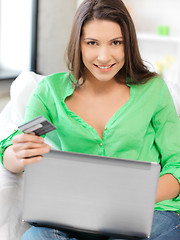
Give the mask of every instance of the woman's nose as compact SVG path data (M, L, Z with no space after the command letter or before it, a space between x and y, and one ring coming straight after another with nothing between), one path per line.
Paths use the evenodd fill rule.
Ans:
M108 50L107 47L101 47L100 49L99 47L98 53L98 57L97 57L99 62L101 63L105 63L104 64L109 62L110 58L110 55Z

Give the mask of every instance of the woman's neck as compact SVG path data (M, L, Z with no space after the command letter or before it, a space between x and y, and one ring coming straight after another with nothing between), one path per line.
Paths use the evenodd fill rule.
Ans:
M101 81L93 77L89 77L87 76L84 83L80 88L79 86L79 91L84 91L90 93L94 95L101 95L111 93L115 91L116 93L117 89L121 88L124 84L120 83L114 78L110 80L106 81Z

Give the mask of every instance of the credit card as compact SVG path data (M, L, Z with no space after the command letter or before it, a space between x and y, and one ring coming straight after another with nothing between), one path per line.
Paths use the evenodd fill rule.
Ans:
M40 116L26 123L21 125L18 127L22 132L30 134L30 133L34 133L38 136L44 135L45 134L56 129L56 127L45 118L42 116Z

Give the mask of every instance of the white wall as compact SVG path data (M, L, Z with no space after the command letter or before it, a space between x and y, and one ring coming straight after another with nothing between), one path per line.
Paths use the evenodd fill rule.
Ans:
M80 5L83 0L77 0L77 7Z
M74 14L76 9L77 3L75 0L39 0L39 13L38 36L38 49L37 70L38 72L46 75L51 73L65 71L67 70L64 61L64 54L65 50L69 37L71 27Z
M176 35L180 33L179 20L180 1L178 0L123 0L123 1L127 7L128 7L133 19L134 20L137 31L142 32L156 32L157 26L160 25L166 25L170 26L170 34L172 35Z

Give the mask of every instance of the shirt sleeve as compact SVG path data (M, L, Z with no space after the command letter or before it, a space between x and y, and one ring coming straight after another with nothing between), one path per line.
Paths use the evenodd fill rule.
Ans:
M12 139L14 136L23 133L19 130L15 130L14 132L5 139L0 142L0 161L3 166L4 166L3 161L3 157L5 149L11 145L12 145Z
M178 116L170 93L165 83L164 84L159 94L159 102L156 108L155 114L154 115L152 121L155 131L155 142L159 151L160 154L161 164L162 169L161 170L160 176L167 174L172 174L179 182L180 184L180 120Z
M36 89L34 91L26 107L24 122L27 122L31 120L36 117L40 116L41 115L51 122L53 121L53 120L50 114L51 111L50 111L48 106L50 106L52 101L52 100L50 97L51 93L45 81L41 81L38 85Z

